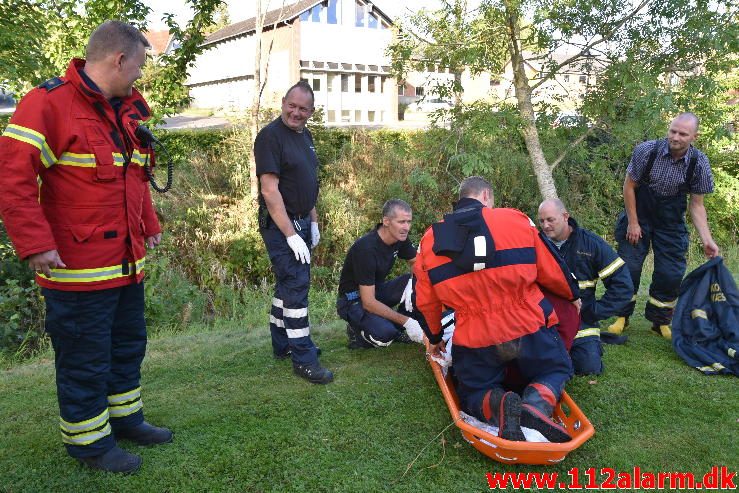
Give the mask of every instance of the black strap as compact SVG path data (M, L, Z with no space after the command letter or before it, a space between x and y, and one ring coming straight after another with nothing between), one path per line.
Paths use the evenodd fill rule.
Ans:
M692 152L691 158L689 162L688 168L686 172L684 187L686 192L690 192L690 186L693 180L693 177L697 161L697 156L695 152Z
M650 182L650 178L651 170L656 159L659 145L659 141L655 141L655 144L649 156L646 168L639 181L639 185L648 185Z

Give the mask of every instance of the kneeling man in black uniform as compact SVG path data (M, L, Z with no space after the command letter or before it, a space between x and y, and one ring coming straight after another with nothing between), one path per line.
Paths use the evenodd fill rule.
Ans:
M385 281L395 262L396 257L407 260L411 268L415 261L416 250L408 238L412 219L411 206L399 199L391 199L384 204L382 222L374 229L357 240L348 251L341 273L337 303L337 314L348 323L347 330L350 349L390 346L393 341L404 342L422 342L422 331L417 321L410 316L412 308L411 299L412 287L410 274L405 274L389 281ZM398 311L390 308L400 304Z

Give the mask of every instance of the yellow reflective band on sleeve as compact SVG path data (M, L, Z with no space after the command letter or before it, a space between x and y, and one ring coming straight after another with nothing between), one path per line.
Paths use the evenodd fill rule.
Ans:
M56 164L68 166L87 167L96 167L96 160L94 154L78 154L76 153L64 152L61 156Z
M636 294L634 294L631 299L632 302L634 302L638 299L637 298Z
M9 124L2 135L36 147L40 152L40 158L45 167L49 168L57 161L56 157L47 143L44 135L30 128L14 124Z
M141 386L124 393L112 395L110 395L107 397L109 404L114 405L122 402L126 402L140 397L141 393Z
M699 318L708 319L707 314L704 310L696 309L695 309L691 311L691 318L696 319L694 318Z
M578 281L579 290L580 289L595 288L596 286L596 281L594 280L590 280L586 281Z
M712 372L716 371L710 366L705 366L701 367L694 367L700 371L705 372Z
M617 257L614 261L603 269L598 273L600 279L604 279L612 274L619 268L625 264L624 260L619 257Z
M36 274L54 282L58 282L62 283L67 282L95 282L127 277L134 274L138 274L143 270L145 262L145 257L135 262L135 264L129 262L128 269L128 273L124 275L122 265L118 264L114 266L90 269L63 269L59 268L51 269L52 275L48 277L42 274Z
M726 368L724 366L720 363L716 362L711 365L716 371L720 371Z
M82 421L73 423L66 421L60 417L60 426L63 431L70 433L77 433L96 429L103 425L108 420L109 416L107 407L102 413L92 418Z
M736 354L736 350L732 348L728 348L727 351L728 356L732 358L735 358Z
M578 331L575 337L575 339L580 338L594 336L600 336L600 329L598 328L586 328L588 329L583 329Z
M675 308L677 301L677 299L674 300L670 302L663 302L656 299L650 296L648 302L653 305L659 308Z
M62 432L62 439L63 443L82 446L91 444L111 434L112 430L110 424L106 423L105 427L99 430L93 431L86 433L74 435L68 435Z

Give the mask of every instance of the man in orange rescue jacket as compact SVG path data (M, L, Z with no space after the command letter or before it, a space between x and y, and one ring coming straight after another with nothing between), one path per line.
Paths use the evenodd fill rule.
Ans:
M418 319L431 344L430 353L438 355L442 345L441 314L444 306L454 309L456 320L452 358L462 410L479 419L499 427L499 436L507 440L524 441L521 426L539 430L550 442L564 442L571 439L566 430L552 421L552 413L566 383L573 375L572 363L555 327L559 320L539 287L579 305L579 293L576 281L561 258L540 235L531 220L517 209L492 208L493 196L491 185L481 177L469 177L461 183L458 203L453 212L427 230L420 243L419 255L414 266L415 286L415 305L422 315ZM521 395L505 391L502 384L506 367L515 363L528 383Z
M64 77L52 78L25 95L0 139L0 214L19 257L34 270L47 306L45 327L55 351L56 378L62 440L70 455L89 467L111 472L129 473L138 469L143 459L118 447L117 439L127 439L143 446L172 441L172 432L144 422L139 375L147 340L144 312L143 270L147 245L151 249L161 241L161 229L153 207L144 165L155 160L149 149L135 136L139 123L151 115L145 100L133 87L146 60L147 39L133 26L117 21L107 21L93 31L86 49L86 60L72 59Z

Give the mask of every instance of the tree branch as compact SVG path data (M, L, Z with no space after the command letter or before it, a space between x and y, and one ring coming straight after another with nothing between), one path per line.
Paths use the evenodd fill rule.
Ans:
M576 139L569 144L566 149L562 151L558 157L548 166L552 172L559 163L564 159L569 152L580 144L586 137L592 133L594 126L593 126Z

